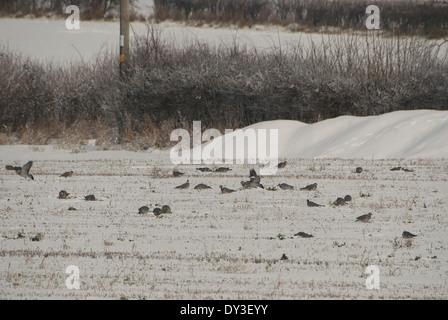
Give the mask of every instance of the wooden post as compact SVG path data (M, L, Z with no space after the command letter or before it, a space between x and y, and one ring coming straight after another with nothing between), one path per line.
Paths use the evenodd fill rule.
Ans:
M121 0L120 5L120 77L123 78L125 72L128 65L130 56L129 55L129 0Z
M120 39L119 43L120 47L120 80L124 81L126 72L129 65L129 61L130 57L129 52L129 0L120 0ZM119 109L118 119L119 137L119 143L122 143L125 137L126 115L125 104L126 106L126 97L123 93Z

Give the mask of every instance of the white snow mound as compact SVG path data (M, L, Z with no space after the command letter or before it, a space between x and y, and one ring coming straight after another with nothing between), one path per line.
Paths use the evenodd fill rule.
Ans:
M278 129L278 158L331 158L402 159L429 158L448 158L448 111L422 110L414 111L398 111L376 116L359 117L351 116L342 116L312 124L306 124L298 121L284 120L278 120L262 122L243 128L243 133L248 129L253 129L258 134L258 129L266 129L268 137L271 129ZM227 142L235 135L231 133L202 145L212 149L215 144L219 154L222 138ZM247 142L245 146L247 154Z

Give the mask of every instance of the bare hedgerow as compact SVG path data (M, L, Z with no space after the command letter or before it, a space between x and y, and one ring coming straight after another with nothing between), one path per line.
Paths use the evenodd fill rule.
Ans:
M368 0L228 0L213 1L193 0L154 0L153 13L146 12L142 14L137 2L130 0L130 20L135 21L145 21L152 18L159 22L167 20L182 21L196 25L209 24L225 25L232 24L240 27L251 26L258 24L272 24L286 26L292 31L323 32L334 32L334 30L365 30L366 8L372 3ZM373 3L381 9L381 29L392 34L419 35L431 38L442 38L448 36L448 5L445 1L431 0L427 1L413 0L378 0ZM83 20L103 20L118 19L120 0L15 0L2 0L0 4L0 17L25 17L59 16L66 17L65 8L69 5L78 5Z
M94 1L88 0L26 0L21 0L7 1L5 0L0 2L0 16L11 16L19 18L24 16L33 17L40 17L50 15L54 15L65 16L65 8L70 5L78 5L83 20L102 19L109 19L113 17L113 13L119 10L120 0L98 0Z
M113 75L112 60L105 56L87 64L72 64L68 66L57 66L50 63L46 64L39 61L34 61L15 52L2 48L0 55L0 84L3 89L0 95L0 113L1 125L0 132L18 136L30 143L47 143L49 139L67 138L86 139L97 138L98 129L111 125L108 116L116 106L109 108L105 102L107 96L113 94L116 81Z
M181 46L165 41L160 26L148 24L147 33L134 36L129 68L123 79L118 76L117 60L107 53L91 63L77 63L64 67L39 62L2 48L0 58L0 135L17 138L23 141L45 143L55 139L71 139L75 142L87 139L97 139L102 145L117 144L164 147L170 145L170 134L174 128L192 129L192 121L202 120L202 128L216 128L222 132L227 128L240 128L257 122L278 119L291 119L310 123L342 115L367 116L399 110L426 109L448 109L448 60L441 43L417 37L385 37L378 33L346 33L323 38L321 43L298 43L295 47L270 49L261 52L255 48L235 43L231 45L213 45L195 40ZM6 142L16 140L1 138Z
M274 24L286 26L296 26L292 29L299 31L328 31L334 28L345 30L349 29L356 30L365 30L366 10L367 6L373 4L369 0L340 0L336 1L328 0L255 0L239 1L231 0L211 1L189 0L154 0L154 16L157 21L171 20L188 22L197 24L204 23L213 23L222 25L231 24L241 26L252 26L256 24ZM442 38L448 34L448 3L439 1L398 0L394 1L380 0L373 3L381 9L381 29L395 34L420 35L435 38Z
M301 46L282 51L278 49L260 52L253 48L236 44L232 46L213 46L195 41L180 48L163 41L158 28L149 24L147 35L135 39L132 69L124 86L127 98L124 107L134 120L134 130L141 131L148 124L160 124L171 118L172 124L167 128L171 131L173 127L189 128L193 120L201 120L204 127L211 127L220 129L242 127L256 122L275 119L292 119L308 122L313 122L345 114L352 115L374 115L396 110L429 108L434 109L447 109L447 93L444 87L448 81L447 57L442 55L437 44L417 37L405 38L399 37L385 38L377 34L365 35L348 34L336 37L331 37L320 44ZM168 140L169 132L160 135Z

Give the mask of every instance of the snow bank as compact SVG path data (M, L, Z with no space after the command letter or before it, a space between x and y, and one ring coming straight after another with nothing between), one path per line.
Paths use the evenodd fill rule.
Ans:
M377 116L358 117L352 116L343 116L312 124L305 124L299 121L283 120L268 121L259 123L243 128L243 130L252 129L257 133L259 129L278 129L278 158L343 158L392 159L433 158L448 158L448 111L417 110L415 111L399 111ZM208 144L220 144L222 139L216 139ZM224 135L224 141L229 141L232 135Z

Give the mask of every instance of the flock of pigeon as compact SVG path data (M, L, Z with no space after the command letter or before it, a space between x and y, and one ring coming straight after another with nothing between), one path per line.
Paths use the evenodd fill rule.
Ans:
M18 166L6 165L5 169L8 170L12 170L16 171L16 173L25 178L29 178L33 180L34 180L34 176L30 173L30 170L33 164L33 161L30 161L21 167ZM70 194L66 191L64 190L60 190L58 198L61 199L67 199ZM85 201L94 201L96 200L95 195L91 194L84 197ZM73 171L68 171L63 173L60 177L66 177L64 178L70 177L73 175Z
M265 189L261 182L261 178L252 167L249 173L249 181L241 181L241 184L244 189L259 188ZM34 180L33 176L30 172L33 162L34 161L30 161L21 167L18 166L6 165L5 170L13 170L22 177ZM161 208L157 207L152 210L155 216L167 213L172 213L171 208L167 205L163 205ZM233 170L227 167L222 167L212 170L207 167L196 169L202 172L225 172ZM333 204L338 206L340 205L344 205L352 200L351 195L347 195L343 198L339 196ZM369 213L357 217L355 221L358 221L366 223L370 221L373 215L370 211ZM313 191L317 189L317 183L313 183L299 189L302 190ZM220 189L223 194L228 194L238 191L220 185ZM281 183L277 185L283 190L294 190L294 187L285 183ZM401 237L408 239L416 237L416 235L404 230ZM138 214L147 214L150 210L148 206L143 206L138 209ZM185 183L175 187L177 189L187 189L191 186L188 179ZM193 188L198 190L211 189L211 187L201 183ZM307 207L323 207L324 205L318 204L307 199ZM67 199L69 193L62 189L59 193L59 199ZM298 232L293 236L299 236L305 238L312 238L313 235L302 232ZM85 201L96 201L95 195L91 194L84 197ZM412 172L412 170L400 167L395 167L390 170L393 171L402 170L408 172ZM69 171L64 173L59 177L70 177L73 175L73 171ZM286 167L287 161L283 161L278 164L278 168L281 169ZM177 171L173 171L173 177L181 177L184 173ZM360 166L355 169L355 173L361 173L363 170Z
M260 181L260 177L252 167L249 173L249 181L241 181L241 184L244 189L259 188L265 189L264 188ZM332 204L336 206L342 206L353 200L350 195L345 195L345 197L338 197ZM215 170L213 170L207 167L205 167L196 169L202 172L226 172L232 170L232 169L225 167L220 167ZM357 217L355 221L367 223L371 220L373 214L371 212ZM299 189L301 190L312 191L317 190L317 183L313 183ZM222 194L227 194L235 192L238 190L228 188L221 185L219 186ZM281 183L277 186L283 190L294 190L294 186L285 183ZM315 237L311 234L308 234L304 232L299 232L293 235L295 236L299 236L303 238L310 238ZM190 183L188 179L185 183L175 187L177 189L190 189ZM408 239L418 236L407 231L403 231L402 237ZM307 199L307 207L324 207L324 205L318 204ZM198 190L211 189L211 187L201 183L193 188ZM408 172L413 172L412 170L400 167L395 167L390 170L393 171L402 170ZM179 177L185 174L183 172L173 171L173 177ZM279 169L286 167L287 161L283 161L278 164ZM354 171L359 174L363 172L362 167L357 167Z

